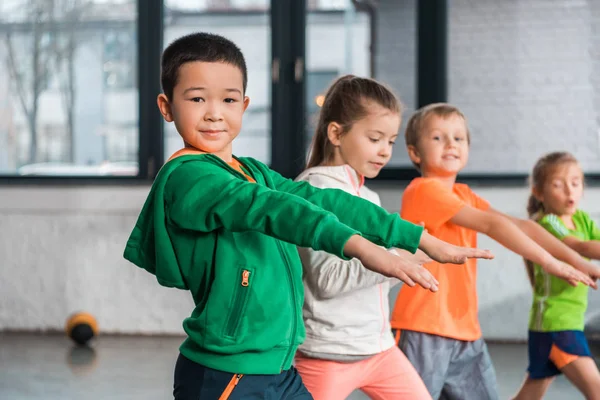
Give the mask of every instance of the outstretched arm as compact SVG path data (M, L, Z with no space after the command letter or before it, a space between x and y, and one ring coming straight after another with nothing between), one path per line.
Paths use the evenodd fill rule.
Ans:
M323 189L315 188L307 182L296 182L284 178L275 172L270 173L278 189L302 198L337 215L341 222L358 231L369 241L387 248L396 247L407 250L413 253L419 248L434 260L443 263L463 264L469 258L481 258L490 259L494 257L489 251L485 250L455 246L442 241L423 231L423 227L414 224L404 220L397 214L391 214L381 207L361 198L337 189Z
M304 276L313 293L321 299L327 299L360 289L374 286L384 282L398 283L399 281L385 276L365 268L359 259L343 260L330 254L320 251L316 251L306 248L299 248L299 254L303 262ZM404 250L392 253L404 258L408 262L412 262L418 266L431 261L424 253L419 251L415 255Z
M392 254L359 235L359 233L339 221L335 215L299 197L235 178L218 167L205 163L186 163L172 173L167 184L165 198L168 222L180 229L202 232L210 232L223 228L234 232L255 231L303 247L310 247L316 250L322 250L345 259L358 258L366 268L385 276L398 278L411 286L418 284L433 291L437 291L437 282L427 270L417 263Z
M571 248L582 256L591 259L600 260L600 241L596 240L592 240L584 241L577 238L573 236L568 236L563 239L563 242ZM595 277L600 277L600 275L596 274Z
M600 277L600 268L594 264L584 259L582 256L589 257L588 255L582 253L574 248L578 248L589 254L586 250L596 251L595 255L600 256L600 242L595 246L587 246L585 242L578 239L572 236L565 236L562 241L553 235L536 222L532 220L525 220L506 215L496 210L490 209L490 212L507 218L511 221L529 237L547 251L554 257L595 278Z
M575 287L580 282L589 286L596 287L595 282L587 274L559 261L555 258L547 251L533 240L508 218L497 212L484 211L465 205L451 220L453 223L476 231L485 234L516 253L529 260L539 265L549 273L565 280Z

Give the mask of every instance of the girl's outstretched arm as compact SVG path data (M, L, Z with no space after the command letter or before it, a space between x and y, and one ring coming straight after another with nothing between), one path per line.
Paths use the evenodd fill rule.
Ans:
M370 242L364 238L358 235L353 235L346 243L344 250L344 254L349 258L356 258L360 260L365 268L388 277L393 277L399 279L411 287L417 284L436 293L439 283L431 273L421 265L409 259L395 255L385 249Z
M596 240L583 241L573 236L567 236L562 240L565 244L578 253L582 256L591 259L600 260L600 241ZM597 273L592 276L600 277ZM594 263L593 266L598 268Z

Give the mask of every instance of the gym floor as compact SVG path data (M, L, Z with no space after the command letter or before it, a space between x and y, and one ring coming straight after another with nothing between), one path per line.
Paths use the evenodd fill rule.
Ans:
M174 337L101 336L93 342L90 349L74 347L69 339L60 335L45 335L0 333L0 399L21 400L109 399L114 400L162 400L172 398L172 377L174 364L182 338ZM488 344L496 369L501 399L508 399L518 388L522 380L527 363L527 352L525 344ZM550 400L583 398L562 375L552 385L545 399ZM347 398L352 400L367 399L360 391Z

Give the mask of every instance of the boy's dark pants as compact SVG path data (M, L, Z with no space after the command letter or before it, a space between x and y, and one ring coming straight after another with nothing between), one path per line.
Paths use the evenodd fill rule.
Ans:
M174 386L174 400L219 400L228 386L235 378L235 374L220 371L205 367L186 358L180 354L175 367ZM227 399L232 400L237 400L241 399L248 400L260 399L271 400L287 399L292 400L314 400L304 385L296 369L292 368L277 375L243 375Z

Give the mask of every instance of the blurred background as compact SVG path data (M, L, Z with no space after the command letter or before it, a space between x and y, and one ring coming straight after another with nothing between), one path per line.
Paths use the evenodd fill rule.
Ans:
M160 287L153 277L121 259L124 245L159 167L182 144L173 126L164 123L157 110L161 51L175 38L198 30L222 34L237 43L245 54L249 72L248 96L252 99L233 153L257 158L290 178L302 170L323 94L333 79L347 73L373 77L391 86L405 104L404 121L419 106L444 100L459 106L469 119L472 140L469 164L461 178L503 212L525 218L527 175L537 158L548 151L569 150L580 160L588 179L582 206L597 220L600 215L600 0L4 0L0 2L0 139L0 392L0 399L83 398L161 399L170 397L173 366L183 331L180 324L193 308L188 293ZM531 293L521 259L484 237L479 244L494 251L497 259L479 264L480 321L494 357L502 396L507 397L517 390L527 365L525 342ZM369 186L379 192L388 211L398 212L403 189L416 174L409 161L402 140L398 140L391 162ZM88 311L98 322L100 336L84 354L64 336L65 321L73 312ZM586 326L591 339L600 327L600 295L592 292ZM562 379L549 391L548 398L576 398L577 393Z

